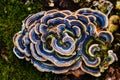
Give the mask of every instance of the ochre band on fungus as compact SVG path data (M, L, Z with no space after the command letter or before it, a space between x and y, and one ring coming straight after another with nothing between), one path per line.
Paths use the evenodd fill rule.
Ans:
M112 43L113 39L113 34L106 30L108 23L108 21L107 16L99 11L90 9L88 8L83 8L76 11L77 12L72 12L68 10L61 10L63 11L55 10L44 11L31 15L30 15L23 21L22 30L15 34L14 38L13 39L14 44L14 48L13 50L15 54L19 59L23 59L25 58L26 60L31 62L39 71L44 72L52 72L58 74L64 74L72 71L73 72L79 69L80 69L84 72L92 75L97 77L101 75L101 72L104 72L105 68L106 70L110 64L111 64L118 59L117 58L115 54L112 50L109 50L109 45Z

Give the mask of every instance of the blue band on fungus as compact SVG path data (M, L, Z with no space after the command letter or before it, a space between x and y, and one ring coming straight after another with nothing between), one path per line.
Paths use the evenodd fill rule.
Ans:
M113 41L113 37L111 33L107 31L101 31L99 34L99 38L104 41L110 43Z
M46 59L45 59L41 56L36 53L38 52L34 49L35 47L35 45L34 44L30 44L31 53L33 53L30 55L34 56L32 57L39 61L46 61Z
M24 59L24 54L23 54L15 47L14 46L13 51L18 58L23 59Z
M34 59L31 59L31 63L40 71L45 72L52 72L58 74L66 73L67 72L71 69L71 70L75 70L79 68L81 66L82 62L79 58L79 60L75 62L75 64L69 67L58 67L54 65L47 63L47 61L45 62L41 62Z
M72 26L73 31L74 29L75 35L75 36L80 37L80 36L82 33L81 34L81 29L77 26Z
M97 67L100 63L100 58L98 57L91 57L91 56L88 50L86 53L86 47L88 43L89 40L93 38L94 37L88 36L83 43L84 44L81 44L80 48L81 48L80 52L82 56L82 58L85 64L90 67Z
M76 16L70 15L71 16L67 16L66 19L72 20L76 20L78 18Z
M63 45L64 44L66 44L66 46L65 48L64 45L62 46L64 47L61 47L57 44L57 40L53 38L52 41L51 45L55 51L61 54L62 55L72 55L75 48L75 44L73 39L71 37L67 36L66 36L62 39Z
M25 49L23 50L25 50L24 54L28 57L32 56L31 55L30 45L31 44L27 45Z
M41 17L43 17L44 14L44 12L40 12L34 15L29 16L27 19L25 19L24 21L26 25L25 26L27 27L29 26L37 20L40 19ZM29 19L28 19L29 18ZM27 23L27 24L26 23Z
M78 9L77 14L82 14L87 16L88 15L92 15L96 17L96 22L99 22L99 26L103 28L106 28L108 24L107 20L108 22L107 16L104 15L106 14L104 14L99 11L92 10L87 8L84 8L79 10Z
M89 67L84 64L81 65L81 70L82 70L87 73L97 77L101 76L100 69L98 68L93 68Z
M57 31L58 29L57 34L58 35L62 35L62 34L65 29L65 24L61 24L57 26Z
M56 53L52 52L49 52L49 53L43 50L42 44L39 44L39 43L35 45L35 48L38 54L43 57L44 55L45 60L47 57L47 60L51 61L55 61L53 62L55 65L64 66L69 66L73 64L76 60L78 56L77 54L72 57L68 58L68 59L57 56Z
M111 44L113 40L113 38L112 34L108 31L103 30L108 26L108 21L107 16L99 11L90 9L88 8L83 8L76 11L77 12L72 12L68 10L66 10L60 11L55 9L53 10L45 11L34 14L29 16L23 21L22 30L15 34L14 38L13 36L13 40L14 46L13 51L18 58L22 59L26 59L27 61L31 61L31 62L39 71L44 72L52 72L57 74L61 74L77 70L80 69L84 72L92 75L97 77L100 76L103 71L104 70L108 68L109 67L105 67L105 63L108 63L108 66L118 59L117 58L115 54L115 53L106 48L106 55L102 55L102 49L101 45L104 45L107 41L107 43ZM99 31L96 29L100 29Z
M59 17L63 18L67 15L57 12L53 13L52 13L48 15L42 17L41 22L41 23L46 24L47 24L47 21L51 19Z
M87 16L83 15L77 15L78 19L79 20L83 23L85 24L83 25L87 25L89 22L89 18L88 20Z
M92 15L88 15L87 17L89 18L90 22L94 23L96 21L96 17Z
M88 31L90 36L95 36L96 34L96 28L94 24L93 23L89 23L87 26L87 31Z

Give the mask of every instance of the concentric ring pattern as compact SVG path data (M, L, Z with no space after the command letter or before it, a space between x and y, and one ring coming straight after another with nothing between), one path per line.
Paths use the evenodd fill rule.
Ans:
M90 74L94 76L100 76L103 71L108 68L108 66L114 62L117 58L115 54L112 50L109 50L109 47L113 40L113 38L112 34L108 31L106 31L107 26L108 24L108 20L106 16L102 13L98 11L87 8L83 8L76 11L77 12L72 12L68 10L61 10L63 11L56 10L52 10L40 12L32 15L30 15L23 21L22 30L15 34L13 40L14 44L14 48L13 50L15 54L18 58L23 59L25 58L27 61L31 61L31 62L39 71L44 72L52 72L58 74L66 73L70 71L74 71L75 70L80 69L84 72Z

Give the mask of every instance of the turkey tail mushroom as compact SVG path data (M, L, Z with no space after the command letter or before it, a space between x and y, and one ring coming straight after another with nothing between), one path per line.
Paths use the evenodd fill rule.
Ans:
M68 10L59 11L54 9L55 10L44 11L34 14L30 15L23 21L22 30L15 34L13 38L13 40L14 46L13 51L18 58L20 59L24 59L24 57L27 61L31 61L31 62L39 71L44 72L52 72L58 74L66 74L70 72L73 73L76 71L83 70L81 71L92 75L98 77L100 76L102 71L108 68L103 66L105 66L108 62L108 66L118 59L115 53L109 51L109 47L107 47L106 43L111 44L114 38L110 32L105 30L108 24L108 20L106 15L99 11L90 9L91 8L83 8L76 11L77 12L72 12ZM100 30L99 31L96 29L100 28Z

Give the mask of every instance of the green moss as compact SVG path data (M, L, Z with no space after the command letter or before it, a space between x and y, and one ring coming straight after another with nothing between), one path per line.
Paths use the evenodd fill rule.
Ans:
M15 33L21 30L22 20L23 20L30 14L38 12L42 10L41 5L42 4L38 1L39 2L30 3L25 5L22 1L14 0L0 0L0 56L0 80L51 80L50 74L51 75L53 74L49 73L42 73L37 70L28 62L27 62L24 60L19 60L14 54L12 50L13 48L13 44L12 39ZM5 59L6 56L8 60ZM31 10L29 9L27 8L31 8ZM1 56L4 55L5 57Z

